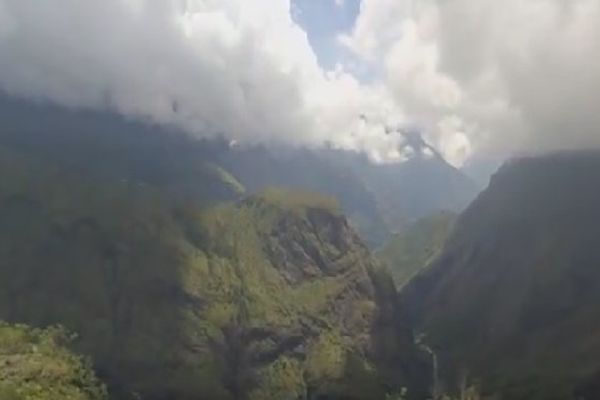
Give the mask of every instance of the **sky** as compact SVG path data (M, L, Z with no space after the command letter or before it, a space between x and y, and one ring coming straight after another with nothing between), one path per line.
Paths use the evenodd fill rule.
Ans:
M405 160L401 135L387 134L391 128L417 130L453 164L458 167L519 155L600 146L600 39L600 4L599 0L275 0L0 0L0 89L12 95L55 102L69 107L113 110L129 117L178 126L190 134L205 137L222 135L241 143L271 143L315 147L325 144L365 152L376 162L397 162Z
M309 42L317 57L319 64L326 69L334 69L337 63L347 64L356 61L351 51L341 44L337 38L340 33L349 32L352 28L360 11L360 0L293 0L291 4L292 19L302 27L306 32Z

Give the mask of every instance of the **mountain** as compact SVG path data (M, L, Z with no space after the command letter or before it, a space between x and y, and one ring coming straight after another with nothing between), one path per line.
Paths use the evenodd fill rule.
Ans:
M0 133L0 144L105 179L120 179L168 189L182 197L199 198L207 203L236 198L245 193L255 193L271 186L277 186L323 193L337 198L353 226L373 249L382 245L391 232L400 231L418 219L440 210L460 211L475 195L480 187L437 155L431 159L419 152L407 162L389 165L372 163L363 155L350 151L297 149L256 146L234 146L220 138L199 140L191 138L172 127L155 125L145 121L130 120L109 112L72 110L41 102L24 101L0 94L0 117L3 123ZM198 182L208 186L200 190Z
M217 141L196 140L170 128L142 122L132 121L111 113L68 109L41 102L30 102L0 95L0 118L3 122L0 132L0 145L7 149L15 149L18 153L27 154L38 160L50 162L67 170L90 175L95 179L117 181L134 185L142 185L160 189L183 199L187 198L207 204L239 198L245 191L243 185L227 171L215 163L214 155L227 149L226 145Z
M98 381L87 362L67 349L66 345L71 341L70 337L63 329L56 327L45 329L35 329L22 325L13 326L0 322L0 399L7 400L54 400L58 399L73 400L103 400L107 399L105 389Z
M243 148L234 147L219 154L217 163L230 171L242 182L249 192L257 192L271 186L284 187L322 193L335 197L339 200L344 211L352 224L366 241L374 248L385 240L389 234L387 227L378 209L375 197L356 173L319 152L306 149L270 149L260 146Z
M136 182L127 157L116 157L106 173L78 166L66 150L54 160L50 152L22 146L23 152L0 146L0 319L42 327L59 323L79 334L73 348L92 359L96 372L108 385L113 398L175 399L280 399L284 396L303 399L379 399L407 387L410 398L423 398L427 390L426 363L416 346L402 309L398 307L393 281L376 263L332 198L311 193L272 189L253 196L237 196L229 201L207 202L196 199L176 174L163 181L152 181L152 175ZM201 188L214 188L219 181L211 174L197 176L214 183L195 182ZM227 174L218 174L224 187L233 186ZM182 191L170 190L182 182ZM103 155L112 161L110 151Z
M480 190L480 186L462 172L449 164L435 151L424 152L420 151L415 153L405 161L400 163L380 164L372 163L363 155L357 153L337 151L328 151L328 156L337 163L357 175L372 194L375 200L377 208L385 223L388 230L393 233L401 232L420 219L441 211L461 212L472 201Z
M456 217L454 213L441 211L419 220L402 232L392 235L386 244L375 252L378 259L388 266L398 288L404 287L419 271L428 266L441 250L451 230Z
M587 151L513 160L504 166L492 177L490 185L460 217L441 254L432 265L409 284L402 294L404 304L410 305L428 344L439 360L439 373L448 388L458 391L458 387L474 385L485 395L505 400L545 400L600 399L600 268L600 151Z
M350 151L334 150L280 149L279 151L262 147L235 149L222 153L217 162L235 175L251 193L272 185L305 189L330 195L339 199L343 209L353 225L372 248L380 247L389 237L391 233L403 230L418 220L436 212L445 211L462 211L479 191L479 185L447 163L438 153L433 158L419 152L403 163L385 164L373 163L363 154Z
M245 192L255 193L271 186L277 186L325 193L338 198L346 214L369 243L375 245L384 241L388 234L371 194L357 177L310 150L302 149L270 149L260 146L236 147L219 138L199 140L189 137L173 128L130 120L109 112L71 110L41 102L30 102L0 95L0 118L5 122L0 132L0 144L24 152L103 178L127 180L168 189L184 197L206 197L205 202L235 198ZM225 174L230 185L223 186L221 176ZM198 181L210 186L199 189Z

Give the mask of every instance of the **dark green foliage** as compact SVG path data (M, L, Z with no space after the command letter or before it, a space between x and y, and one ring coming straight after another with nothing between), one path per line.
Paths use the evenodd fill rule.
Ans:
M600 342L597 337L600 326L600 268L600 154L596 152L579 152L513 161L504 167L492 178L490 186L460 217L442 253L430 267L410 283L403 293L404 300L413 306L430 345L438 354L446 383L454 387L465 380L480 385L484 395L494 393L506 400L544 400L597 399L599 394L597 382L600 370Z
M139 395L145 399L282 399L292 393L298 399L310 393L326 391L327 381L342 385L346 380L346 354L360 354L365 371L379 371L378 358L371 355L374 324L401 338L406 347L395 347L396 362L384 365L394 379L413 384L407 367L415 356L409 327L379 318L383 292L388 294L385 307L395 307L394 285L381 285L372 276L377 266L332 199L312 194L293 194L277 189L239 201L204 208L188 197L173 196L171 192L158 185L138 185L76 171L0 147L0 319L39 326L60 323L79 334L73 348L92 357L94 365L115 398L132 399ZM381 378L386 391L398 389L394 381Z
M170 128L128 120L115 114L80 110L70 110L44 103L31 103L4 96L0 93L0 145L68 170L103 180L117 182L134 186L148 186L159 188L174 197L207 203L237 199L244 191L244 187L227 171L215 163L216 155L228 151L228 146L220 141L209 142L195 140Z
M393 235L383 247L376 252L376 256L387 265L398 287L401 288L409 282L411 278L428 265L442 249L446 239L450 233L456 215L450 212L440 212L419 220L402 232Z
M3 122L0 132L0 144L62 165L70 170L78 170L106 179L126 181L133 185L143 184L161 188L179 196L207 202L237 199L244 188L253 194L271 186L276 186L325 193L339 199L345 212L370 242L378 245L386 238L387 232L371 195L355 175L308 150L290 150L278 152L259 147L232 147L224 140L194 140L170 128L126 120L116 114L86 111L72 111L44 103L35 104L10 98L0 93L0 118Z
M62 328L56 327L45 329L33 329L23 325L10 325L0 322L0 400L103 400L107 399L105 389L99 382L86 361L70 352L65 346L70 343L71 337Z
M341 207L355 228L368 243L373 246L381 245L389 233L379 212L375 198L357 174L327 155L304 149L274 151L263 147L235 148L228 152L220 152L218 163L234 173L251 192L259 192L270 186L284 187L290 189L313 192L323 193L338 199Z

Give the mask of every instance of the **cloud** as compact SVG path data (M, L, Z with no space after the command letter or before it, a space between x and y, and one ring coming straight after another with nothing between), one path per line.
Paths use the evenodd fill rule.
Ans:
M19 96L44 98L72 107L109 108L129 116L177 126L198 136L224 135L240 143L277 142L316 147L326 142L340 147L367 151L373 159L384 161L402 160L406 155L398 150L401 137L385 134L386 126L403 124L423 130L426 138L457 166L472 157L505 156L517 152L532 152L600 145L600 114L596 110L600 100L600 3L596 0L505 0L363 0L353 29L339 37L339 42L353 53L355 58L328 71L320 66L304 30L293 20L290 0L49 0L0 0L0 89ZM357 78L353 71L370 70L368 81Z
M600 98L600 3L596 0L575 0L567 2L560 0L508 0L500 2L493 0L412 1L408 0L363 0L360 14L352 32L341 37L339 41L364 60L381 67L384 84L394 95L394 100L404 112L426 129L429 138L457 163L472 155L504 156L522 152L539 152L588 147L600 145L600 115L597 111Z
M83 2L79 0L0 0L0 88L15 95L47 99L72 107L109 108L129 116L164 124L173 124L199 136L224 135L241 143L278 142L314 146L327 142L346 148L369 151L375 158L386 159L381 153L394 146L399 139L387 137L379 126L362 127L357 115L366 111L379 116L378 122L399 113L387 90L381 84L363 85L340 65L333 71L325 71L319 65L305 33L292 19L289 0L90 0Z

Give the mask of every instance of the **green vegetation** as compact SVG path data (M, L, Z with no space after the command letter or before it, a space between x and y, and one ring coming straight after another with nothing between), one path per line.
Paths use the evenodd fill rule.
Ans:
M299 211L303 211L309 208L316 208L326 210L335 214L341 214L341 209L337 200L333 197L305 190L280 188L281 187L269 187L257 194L256 197L265 201L275 206L285 209Z
M435 349L440 359L440 373L448 388L458 390L457 386L473 384L480 388L483 399L494 393L502 400L563 400L600 398L600 342L597 337L600 327L600 245L599 213L600 195L600 153L592 151L519 160L504 166L492 179L489 187L459 218L440 256L403 290L404 303L411 305L431 348Z
M381 394L409 384L413 394L422 389L406 368L415 356L409 329L404 325L382 317L383 306L387 311L395 298L394 288L373 279L377 265L338 210L335 202L327 197L293 194L277 189L233 203L222 203L205 209L188 196L174 195L168 187L97 177L0 147L0 319L37 326L59 323L79 334L72 347L90 358L114 398L181 399L282 399L282 394L337 393L355 380L356 370L365 371ZM379 360L368 353L374 339L371 331L376 324L390 337L402 337L406 345L393 350L393 361L384 366L394 379L379 377ZM359 362L350 362L346 354L359 354Z
M105 389L98 381L87 362L80 357L73 354L65 347L72 340L63 328L56 327L45 329L33 329L23 325L10 325L0 322L0 400L103 400L107 398Z
M448 212L439 212L416 222L401 233L394 234L391 238L375 255L388 266L396 284L400 288L407 284L411 279L430 263L441 250L456 218L455 214Z

